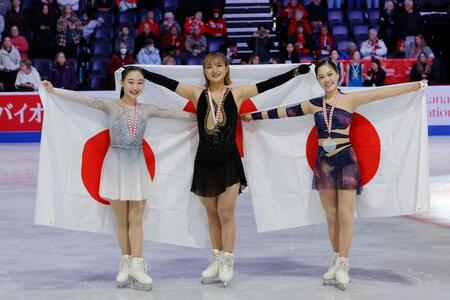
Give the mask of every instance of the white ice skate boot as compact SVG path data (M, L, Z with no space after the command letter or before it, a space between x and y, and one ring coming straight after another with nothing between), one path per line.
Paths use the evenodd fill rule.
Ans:
M222 257L221 256L221 261L219 269L219 278L223 283L223 284L225 288L228 284L233 278L233 267L234 257L232 253L226 252L224 250Z
M348 284L350 280L348 272L349 272L349 262L348 258L342 257L337 258L335 274L336 280L336 287L341 290L345 290L346 289L346 285Z
M218 250L219 249L213 249L212 251L212 255L210 259L208 267L202 272L202 281L201 279L202 284L209 284L216 283L220 282L218 276L221 259L223 252Z
M138 289L143 290L150 291L152 288L152 278L147 274L148 270L147 262L144 258L140 257L133 257L131 261L131 265L129 273L129 287Z
M131 256L127 255L122 255L121 258L119 267L119 271L116 277L116 281L118 289L119 288L124 288L128 285L129 281L129 269L131 261Z
M329 267L328 271L323 274L323 285L335 285L336 283L335 273L336 269L336 262L339 257L339 253L338 252L334 252L334 254L332 258L332 262L330 267Z

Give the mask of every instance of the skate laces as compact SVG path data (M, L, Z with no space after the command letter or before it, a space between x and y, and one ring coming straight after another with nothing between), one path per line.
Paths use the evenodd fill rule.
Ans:
M231 255L222 255L222 256L220 260L221 265L228 266L226 267L231 268L233 263L233 256Z
M119 272L125 272L123 271L128 270L129 266L129 258L126 256L122 256L120 261L119 268Z
M349 266L348 262L347 262L343 260L338 260L337 263L337 269L342 271L347 272L349 271Z
M143 258L135 258L135 260L136 266L139 271L145 271L143 272L147 273L149 268L147 260Z

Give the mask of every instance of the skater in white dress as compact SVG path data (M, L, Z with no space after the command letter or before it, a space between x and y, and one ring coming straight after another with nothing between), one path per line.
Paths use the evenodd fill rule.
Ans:
M100 185L100 196L109 201L117 221L117 235L122 255L119 270L116 280L118 288L131 287L150 291L152 287L152 279L148 274L147 261L142 257L143 243L143 215L147 200L150 195L151 182L142 150L142 143L148 120L152 117L175 118L189 118L194 119L196 115L185 112L177 112L164 110L155 106L138 102L137 97L142 94L144 87L144 76L141 68L132 66L125 68L122 72L122 91L120 99L95 99L73 91L53 88L52 84L46 80L42 82L48 92L102 111L107 115L110 134L110 146L103 163Z

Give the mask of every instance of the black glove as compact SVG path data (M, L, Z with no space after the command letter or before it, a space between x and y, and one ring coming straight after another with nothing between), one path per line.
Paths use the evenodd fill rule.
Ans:
M298 66L298 71L299 75L306 74L310 71L310 68L311 64L302 64Z

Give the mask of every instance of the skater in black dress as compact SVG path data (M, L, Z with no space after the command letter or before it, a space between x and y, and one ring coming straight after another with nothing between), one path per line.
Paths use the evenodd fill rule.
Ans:
M203 71L206 83L204 88L183 84L161 75L144 70L144 78L156 84L161 85L192 101L196 108L199 136L199 144L195 160L191 191L199 196L206 210L208 218L210 236L213 250L209 266L202 273L202 283L223 282L225 286L233 277L233 251L236 233L235 216L235 209L238 195L247 184L242 163L235 140L240 107L245 100L265 91L281 85L298 75L308 73L310 69L309 65L300 65L285 73L255 84L230 88L231 81L228 61L222 53L215 52L205 56L203 64Z

